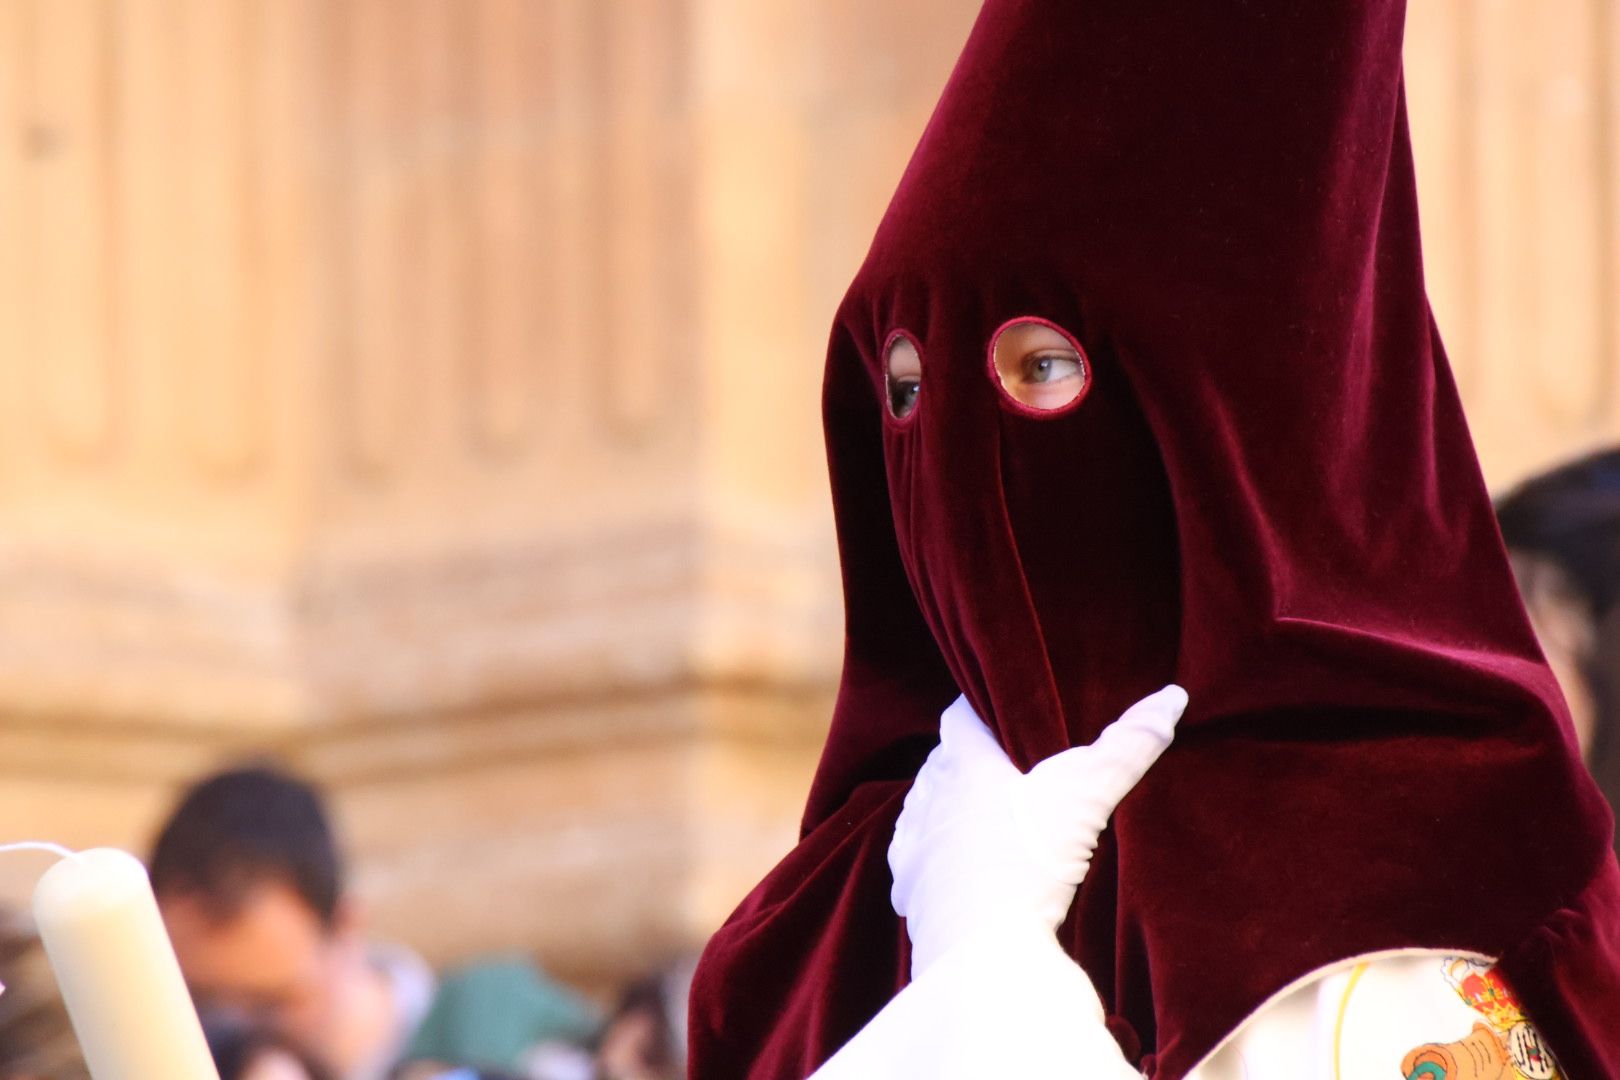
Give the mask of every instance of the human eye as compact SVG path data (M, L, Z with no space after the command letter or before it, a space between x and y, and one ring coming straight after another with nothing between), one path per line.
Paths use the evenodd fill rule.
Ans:
M886 351L884 370L887 406L892 418L903 420L915 410L920 394L922 374L922 365L920 352L914 340L906 333L897 331L892 337Z
M1081 373L1079 357L1073 354L1047 352L1035 354L1026 357L1022 364L1023 378L1026 383L1053 383L1068 378L1078 377Z
M909 414L915 406L920 390L921 377L903 377L890 380L888 388L890 411L897 418L902 418Z
M1008 321L998 330L991 342L991 368L1003 394L1017 405L1042 412L1055 412L1074 404L1088 392L1091 375L1086 355L1075 336L1050 321L1032 315Z

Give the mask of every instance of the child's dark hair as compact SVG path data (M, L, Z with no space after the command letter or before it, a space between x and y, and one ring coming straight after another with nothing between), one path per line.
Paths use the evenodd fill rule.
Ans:
M149 866L153 887L161 895L196 895L217 919L235 916L251 889L266 883L281 883L294 891L325 926L333 923L341 894L341 867L336 842L318 792L309 784L269 766L257 765L229 770L204 779L185 793L154 843Z

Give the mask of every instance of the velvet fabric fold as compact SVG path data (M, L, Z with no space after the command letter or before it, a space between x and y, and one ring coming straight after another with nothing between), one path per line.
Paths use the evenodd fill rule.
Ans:
M1244 0L1173 6L1129 0L988 0L834 324L823 403L848 615L844 678L798 846L748 899L706 949L691 999L694 1078L802 1078L854 1033L903 982L905 929L889 909L885 846L907 784L936 739L939 713L961 688L1021 768L1094 736L1132 702L1172 680L1191 694L1177 741L1119 809L1060 937L1093 978L1123 1046L1150 1054L1156 1076L1178 1080L1263 1001L1311 970L1363 953L1415 946L1499 955L1575 1080L1620 1073L1620 938L1609 812L1579 762L1565 708L1519 603L1424 288L1401 64L1404 4L1396 0ZM995 328L1022 316L1051 320L1084 346L1091 390L1073 411L1043 417L1012 405L995 384L987 361ZM882 349L902 329L918 343L923 373L915 414L900 422L886 414Z

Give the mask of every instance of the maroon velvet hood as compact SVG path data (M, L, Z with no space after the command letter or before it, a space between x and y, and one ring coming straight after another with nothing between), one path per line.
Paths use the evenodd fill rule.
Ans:
M1314 969L1358 954L1403 947L1457 948L1496 956L1575 1080L1620 1075L1620 876L1610 851L1610 816L1578 761L1562 700L1523 615L1424 290L1401 66L1404 3L1393 0L1255 0L1162 6L1137 0L988 0L834 326L823 400L849 620L842 688L798 846L739 908L707 949L691 998L694 1078L803 1078L904 985L906 937L889 904L885 851L905 788L937 736L939 710L964 691L1021 767L1092 738L1131 702L1173 680L1192 698L1175 744L1119 809L1062 935L1096 984L1126 1052L1152 1054L1157 1077L1180 1078L1267 997ZM1024 315L1047 319L1073 334L1089 359L1089 393L1072 411L1035 415L1001 393L987 363L996 328ZM883 348L901 330L918 344L924 375L914 414L897 422L884 409Z

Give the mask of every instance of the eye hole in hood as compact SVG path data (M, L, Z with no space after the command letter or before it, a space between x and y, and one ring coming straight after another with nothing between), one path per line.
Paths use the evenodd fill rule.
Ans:
M917 405L921 389L922 361L920 350L914 339L906 331L898 330L891 334L885 349L884 363L885 397L888 413L895 421L903 421L912 415Z
M1020 411L1030 411L1042 416L1054 415L1071 409L1084 398L1091 385L1090 365L1085 352L1073 335L1048 320L1035 317L1021 317L1005 323L993 336L989 351L990 373L1005 396Z

